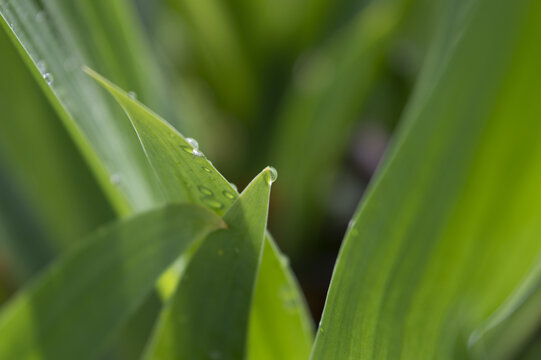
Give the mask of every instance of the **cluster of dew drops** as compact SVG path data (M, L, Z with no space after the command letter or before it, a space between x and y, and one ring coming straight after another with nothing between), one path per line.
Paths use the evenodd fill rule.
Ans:
M197 141L197 140L194 139L189 137L185 139L192 147L192 149L190 150L194 157L204 157L204 155L199 149L199 145Z
M225 206L213 196L215 195L211 190L204 186L198 186L199 191L201 192L202 196L201 200L209 206L217 210L221 209ZM204 154L199 150L199 146L198 141L187 136L186 140L191 147L186 146L181 148L188 153L192 154L194 158L203 158ZM233 200L237 197L233 193L225 189L222 193L224 197L229 200ZM208 173L212 173L212 170L206 166L202 166L202 170ZM230 184L234 189L237 193L237 188L234 184L230 183Z
M198 188L203 195L201 200L206 203L210 206L216 209L220 209L223 208L223 204L218 201L214 198L214 193L209 189L203 186L198 186ZM204 157L204 154L199 150L199 146L198 141L192 138L188 137L184 140L186 140L190 146L183 146L182 148L188 153L192 154L194 158L199 157ZM267 180L269 184L275 181L277 177L277 171L271 167ZM235 194L225 189L222 193L224 197L229 200L233 200L236 198ZM211 170L207 167L203 165L202 170L208 173L211 173ZM236 185L230 182L231 187L233 187L234 191L238 192Z

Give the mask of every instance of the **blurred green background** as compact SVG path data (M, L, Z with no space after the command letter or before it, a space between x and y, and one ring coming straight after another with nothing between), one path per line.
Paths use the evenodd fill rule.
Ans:
M102 28L84 28L93 8L107 6L105 1L75 1L73 7L79 33L73 37L95 45L86 50L89 58L109 58L129 54L134 47L143 48L150 59L123 62L121 58L98 70L126 89L135 91L138 98L169 121L185 135L197 139L201 149L223 175L242 190L258 171L268 164L274 166L280 174L272 192L269 229L290 259L316 320L320 316L337 251L350 219L392 136L395 127L414 84L432 36L445 9L445 1L413 0L259 0L153 0L118 1L121 10L133 12L133 23L119 24L101 18ZM0 297L4 299L54 257L68 240L80 237L115 216L88 167L6 34L4 30L0 34L0 107L3 111L0 126ZM135 64L132 73L138 75L138 66L159 63L154 80L166 83L167 94L160 93L142 77L120 78L114 67L124 63ZM95 39L122 37L125 31L141 32L142 43L129 44L121 51Z

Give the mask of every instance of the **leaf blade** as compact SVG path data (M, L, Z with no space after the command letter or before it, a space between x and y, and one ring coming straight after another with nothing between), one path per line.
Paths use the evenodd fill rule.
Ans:
M210 232L224 226L221 219L207 210L193 205L175 205L144 213L101 229L85 243L57 262L34 283L18 294L16 298L3 309L0 318L0 333L3 339L0 345L0 356L4 358L53 358L57 359L94 358L114 332L153 288L155 280L179 254L195 244ZM84 329L74 332L73 323L84 324Z
M88 73L109 90L124 107L136 129L145 148L147 156L157 174L167 198L172 199L188 199L214 209L217 213L224 213L238 196L237 192L214 168L210 162L204 158L193 155L193 148L184 137L160 118L131 98L123 91L95 72L88 69ZM265 256L260 266L264 269L260 271L274 273L281 272L281 278L286 281L295 298L302 299L301 293L288 266L280 263L281 255L270 237L266 236L271 256ZM281 317L289 320L288 326L295 329L292 333L299 335L301 344L305 344L312 335L310 316L304 301L300 300L294 310L295 314ZM278 301L281 306L275 307L276 311L292 311L288 302L275 293L273 299L269 299L256 293L265 291L265 285L257 286L255 298L258 303L254 308L264 312L267 305L262 303ZM208 203L209 198L222 204L218 207L213 207L212 203ZM278 318L269 318L262 315L258 318L272 322ZM276 329L279 327L268 324L268 329ZM182 159L182 164L185 168L180 167L177 159ZM252 337L260 336L253 332ZM275 338L282 338L279 333ZM276 267L277 260L280 266Z
M270 191L270 170L266 169L252 181L240 196L231 206L223 217L228 225L228 229L214 233L208 237L192 258L181 278L176 290L160 317L160 323L154 333L153 345L148 354L148 359L175 358L184 358L199 359L207 358L234 359L244 358L248 328L248 321L255 281L263 247Z
M534 64L541 58L540 52L531 46L541 30L535 19L541 12L540 4L530 1L496 3L482 0L449 5L458 8L455 24L461 24L441 36L417 91L402 122L402 126L392 149L374 184L358 210L339 255L312 358L387 358L446 359L481 355L468 346L468 338L511 294L536 263L539 246L535 240L541 230L538 225L541 204L534 184L540 180L541 170L534 160L540 150L537 145L538 123L531 109L540 93L539 74ZM505 29L497 26L503 18L506 23ZM499 37L494 36L494 28L499 28ZM491 63L482 60L491 57Z

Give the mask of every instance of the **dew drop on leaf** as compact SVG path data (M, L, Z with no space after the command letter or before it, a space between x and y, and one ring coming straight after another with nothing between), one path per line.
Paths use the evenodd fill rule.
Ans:
M50 85L53 83L54 79L52 75L53 74L47 73L46 72L43 76L43 78L49 86Z
M135 100L137 99L137 95L134 91L130 91L128 94L131 99Z
M277 177L278 177L278 173L276 169L274 167L271 167L269 168L270 172L270 181L272 182L276 181Z
M202 166L201 169L206 172L209 173L211 173L211 171L208 167L204 166Z
M231 200L234 200L235 198L234 194L226 190L224 190L223 193L224 197L225 197Z
M198 144L197 140L196 140L192 138L188 137L187 139L186 137L186 140L194 149L198 149L199 148L199 144Z
M198 186L199 191L204 195L208 196L212 196L214 195L212 191L208 188L204 186Z
M181 147L186 153L193 154L193 148L192 148L188 146L183 146Z
M194 148L192 151L192 154L197 157L202 157L205 155L199 150Z
M222 203L212 198L208 197L203 197L201 200L207 205L212 208L218 210L223 208L224 206Z

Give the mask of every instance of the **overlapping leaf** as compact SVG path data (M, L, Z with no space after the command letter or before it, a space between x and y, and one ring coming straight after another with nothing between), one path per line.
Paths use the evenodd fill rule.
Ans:
M30 286L23 290L0 314L0 357L7 359L95 359L115 332L135 310L151 291L158 276L183 252L187 250L212 231L226 226L221 218L204 208L194 205L173 205L141 214L99 230L84 243L55 263Z
M148 158L161 182L163 191L168 199L183 199L202 204L222 213L229 208L238 195L232 186L216 171L212 165L203 155L193 141L189 142L164 121L129 96L124 92L91 70L86 71L111 92L127 112L140 138ZM261 284L256 290L255 299L265 303L277 302L284 305L274 308L295 312L297 316L285 316L281 318L290 320L287 324L280 324L296 329L291 332L300 336L299 343L304 344L311 331L307 326L309 317L303 301L298 301L296 307L292 308L288 305L289 299L284 299L279 293L275 293L273 298L265 298L258 296L257 291L264 291L265 285ZM300 292L287 266L283 265L278 269L283 273L281 277L290 291L293 298L301 298ZM272 254L266 260L280 259L281 255L273 245L268 253ZM275 264L271 261L267 262L263 261L261 265L261 269L270 268L276 270ZM266 306L260 304L254 308L264 311ZM278 318L272 319L260 317L269 321L274 321ZM229 244L229 250L234 245ZM274 271L269 269L261 271ZM271 241L268 236L266 241Z
M256 360L269 360L280 359L303 360L307 359L313 343L313 324L306 312L307 307L291 272L285 271L288 261L285 256L276 257L277 249L273 249L274 243L266 240L263 253L262 265L259 270L255 294L250 321L250 330L248 342L248 352L247 359Z
M6 34L0 30L0 51L2 55L2 66L0 70L0 107L2 114L0 125L0 201L0 210L10 236L0 237L5 244L4 258L12 263L12 269L20 281L26 279L53 258L57 251L65 249L73 242L113 216L112 212L96 182L53 110L28 72Z
M61 2L57 1L46 1L46 9L38 8L33 1L27 0L18 1L2 0L0 4L0 14L3 19L1 23L15 43L32 73L39 81L47 96L60 115L68 131L83 154L113 205L120 213L127 214L134 210L144 210L162 201L152 173L145 159L135 134L129 123L124 119L119 108L107 98L99 87L81 71L82 63L92 63L87 54L92 52L92 45L79 42L73 36L79 32L71 29ZM89 48L83 49L86 44Z
M271 181L271 170L267 168L253 180L222 217L229 227L225 230L213 233L206 240L191 259L166 309L162 312L160 322L153 336L152 344L147 355L148 359L180 358L202 359L206 358L235 359L245 358L248 324L256 276L260 264L264 241Z

